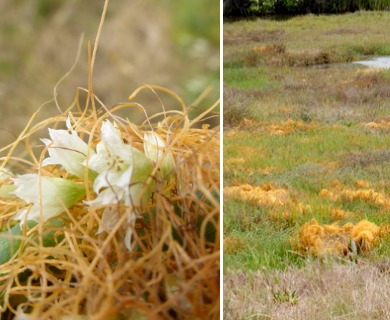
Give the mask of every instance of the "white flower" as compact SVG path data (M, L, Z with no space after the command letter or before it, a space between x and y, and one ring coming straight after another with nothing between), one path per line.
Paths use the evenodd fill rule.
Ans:
M164 156L165 148L166 144L159 135L154 132L148 132L144 134L144 151L146 156L155 163L161 162L160 167L161 165L161 171L164 177L168 177L172 174L174 167L174 159L172 153L166 153Z
M144 133L144 147L145 155L151 160L155 162L158 162L161 158L164 152L165 144L165 143L161 138L159 135L152 131Z
M83 164L86 158L89 147L78 135L76 131L72 130L59 130L49 128L49 133L51 140L47 139L41 139L48 148L49 158L44 159L42 166L57 164L62 165L66 171L81 178L84 178L85 168ZM70 120L68 117L67 124L68 128L70 129ZM90 155L94 155L94 151L90 149Z
M102 125L101 132L101 139L96 148L96 154L93 154L88 160L88 164L89 168L99 173L94 182L93 188L97 195L96 199L86 202L89 206L104 206L122 203L126 206L131 206L130 210L126 209L128 227L126 233L124 241L127 248L131 250L131 240L132 232L136 218L133 208L141 206L143 202L149 201L151 193L150 187L145 191L145 183L150 176L153 169L151 161L142 152L128 144L124 143L119 130L110 123L107 119ZM120 218L120 213L116 207L106 207L102 216L103 226L99 227L98 234L106 229L111 230L118 222ZM142 198L140 196L141 191L144 191Z
M100 226L98 232L97 230L97 234L102 233L106 229L111 230L115 227L118 222L120 218L119 212L118 211L116 207L106 207L103 212L102 216L102 220L104 224L104 227ZM131 248L131 240L132 234L136 219L136 215L130 213L127 217L128 228L126 230L124 241L126 247L130 252Z
M141 151L123 142L119 130L112 125L107 119L103 124L101 130L101 142L97 144L96 153L90 157L88 164L90 169L94 170L99 174L95 180L93 186L94 190L98 195L96 199L86 203L97 206L117 203L123 200L127 206L132 205L137 206L141 205L141 201L137 201L139 193L143 188L152 171L152 167L151 163Z
M26 174L13 179L16 189L13 194L22 199L26 202L32 204L32 206L22 210L13 217L14 220L21 220L22 223L26 220L32 220L39 221L42 213L43 220L46 220L61 213L66 209L78 202L85 196L85 189L83 185L65 179L53 177L40 176L36 174Z

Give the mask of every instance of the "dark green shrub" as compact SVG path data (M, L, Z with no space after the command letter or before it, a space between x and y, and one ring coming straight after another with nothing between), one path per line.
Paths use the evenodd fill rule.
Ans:
M257 2L256 1L250 0L224 0L223 3L223 11L225 16L246 16L249 14L249 10L253 2Z
M224 15L245 16L249 14L255 15L274 14L292 14L313 13L317 14L328 13L338 13L353 12L359 10L386 10L390 9L390 0L224 0Z

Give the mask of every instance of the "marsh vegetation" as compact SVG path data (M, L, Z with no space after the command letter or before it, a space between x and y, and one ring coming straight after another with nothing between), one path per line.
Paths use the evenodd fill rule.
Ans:
M390 253L389 223L390 187L388 178L390 174L390 107L390 72L384 69L371 69L350 62L390 54L390 35L385 31L390 22L390 14L386 12L358 12L342 15L305 15L281 21L259 19L224 23L224 120L224 207L224 229L225 311L226 319L311 319L332 319L338 317L345 319L382 318L390 315L390 308L375 297L374 291L384 299L389 297L388 281L389 273L380 271ZM370 274L370 283L375 289L369 293L359 283L363 273ZM342 284L338 280L330 281L338 277L357 280ZM327 292L338 292L334 300ZM328 284L321 287L316 281ZM356 300L349 295L353 290Z

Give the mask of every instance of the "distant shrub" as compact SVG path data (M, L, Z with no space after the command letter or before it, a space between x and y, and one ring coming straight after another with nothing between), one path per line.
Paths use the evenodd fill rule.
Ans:
M252 4L253 3L257 1L249 0L224 0L223 3L223 7L224 15L229 16L245 16L249 14L249 10Z
M359 10L386 10L390 9L390 0L224 0L224 16L244 16L249 14L253 15L274 14L291 14L314 13L338 13L353 12Z

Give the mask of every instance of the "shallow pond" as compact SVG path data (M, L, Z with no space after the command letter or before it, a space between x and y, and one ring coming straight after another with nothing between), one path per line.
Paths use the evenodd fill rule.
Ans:
M352 63L364 65L373 68L390 68L390 56L385 56L387 57L379 57L368 60L358 61Z

